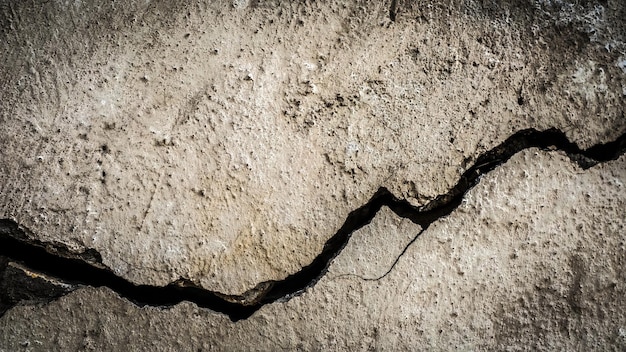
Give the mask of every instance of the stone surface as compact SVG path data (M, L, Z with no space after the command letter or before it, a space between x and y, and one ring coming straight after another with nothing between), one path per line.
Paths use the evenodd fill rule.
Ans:
M98 253L104 266L133 283L163 286L182 278L207 289L228 295L242 294L264 281L282 279L311 263L348 217L382 186L417 207L448 191L479 156L521 129L557 127L582 148L614 140L626 131L626 5L620 0L578 1L524 0L497 1L277 1L125 1L52 1L33 3L9 0L0 3L0 208L0 217L22 225L37 242L67 246L71 251ZM454 213L434 223L415 240L422 228L383 207L371 224L359 230L316 285L292 300L267 305L247 320L233 323L225 316L183 302L172 309L139 308L105 288L83 288L48 305L18 306L0 318L0 350L160 349L344 349L626 349L624 253L625 157L583 171L559 152L526 150L483 178Z
M381 185L419 205L450 188L471 161L519 129L559 127L582 147L615 138L624 128L623 105L626 76L624 70L624 5L619 1L579 4L544 1L487 3L474 1L413 3L405 1L279 2L199 2L186 5L171 1L108 3L51 1L33 6L11 0L2 5L1 108L0 215L31 229L40 240L62 242L79 252L90 247L101 253L105 266L136 283L163 285L182 277L212 290L238 295L265 280L281 279L310 262L351 211L366 202ZM395 21L389 15L394 3Z
M626 278L622 269L626 263L626 220L623 215L626 207L626 158L582 171L561 154L529 150L515 156L511 161L483 178L478 186L469 192L463 204L448 217L434 224L414 242L389 274L380 280L368 281L360 278L368 272L380 272L388 263L375 264L379 269L371 269L369 263L353 259L372 252L372 239L384 237L390 245L377 248L379 254L404 243L418 231L387 211L381 211L370 225L355 233L348 246L336 259L320 282L301 296L282 303L267 305L249 319L233 323L223 316L184 302L170 309L138 308L107 289L81 289L45 307L25 306L14 308L0 320L0 337L5 350L47 350L52 346L61 350L99 350L102 345L111 350L127 349L148 350L330 350L623 350L626 346ZM63 322L64 328L58 329L57 322Z

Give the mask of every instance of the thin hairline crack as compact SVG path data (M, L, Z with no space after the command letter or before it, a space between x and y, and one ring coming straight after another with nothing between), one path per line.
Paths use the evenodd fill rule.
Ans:
M117 275L103 265L100 254L92 248L80 254L73 253L61 244L41 242L33 239L29 231L10 219L0 219L0 290L4 287L7 268L19 268L43 274L46 280L67 284L61 290L45 290L45 281L40 292L29 287L29 294L14 294L3 302L4 293L0 291L0 316L27 297L31 301L50 302L81 287L106 287L139 306L169 307L184 301L192 302L201 307L225 314L233 321L246 319L266 304L286 301L301 294L314 285L325 275L333 259L344 249L354 232L370 223L384 205L397 215L421 226L421 230L410 240L386 272L378 277L364 280L378 280L389 274L411 245L436 221L451 214L461 203L465 194L479 182L481 177L509 160L512 156L525 149L537 148L561 151L582 168L587 169L600 163L615 160L626 152L626 133L609 143L595 145L583 150L568 139L563 131L552 128L542 131L527 129L513 134L498 146L480 155L471 167L462 174L457 183L446 193L419 207L414 206L405 199L398 198L384 187L379 188L368 202L350 213L339 230L327 240L321 252L305 267L283 279L263 282L241 295L228 295L205 289L186 279L182 278L165 286L137 285ZM18 266L8 266L12 262Z

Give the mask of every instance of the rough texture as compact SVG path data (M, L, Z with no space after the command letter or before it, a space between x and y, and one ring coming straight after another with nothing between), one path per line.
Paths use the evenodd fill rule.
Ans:
M281 279L311 261L327 238L337 231L349 212L364 203L381 185L419 205L448 189L477 155L497 144L513 132L523 128L559 127L583 147L615 138L624 128L623 101L626 76L619 64L624 58L624 6L618 1L577 5L539 1L486 4L470 1L450 4L395 2L395 22L390 19L391 2L215 2L184 5L169 1L139 2L116 8L115 4L45 2L34 6L11 1L2 5L3 47L1 78L7 84L2 91L0 217L9 218L31 229L42 240L63 242L78 251L91 247L101 253L106 266L135 282L162 285L184 276L210 290L238 294L268 279Z
M383 236L391 249L401 245L419 229L407 225L388 211L381 211L372 224L355 233L347 248L336 259L320 282L306 293L287 302L268 305L247 320L233 324L224 316L184 303L170 309L138 308L105 289L83 289L45 307L25 306L12 309L0 321L1 338L6 350L17 350L23 345L29 350L45 350L52 346L61 350L96 350L105 345L111 350L128 349L155 350L275 350L279 349L328 350L451 350L623 350L626 346L626 278L622 269L626 263L626 221L622 215L626 204L626 157L583 172L561 154L530 150L517 155L509 163L483 178L458 209L424 233L407 251L389 275L377 281L366 281L359 277L384 272L388 263L368 263L355 259L370 252L372 242ZM63 322L65 328L58 330L58 322Z
M482 154L521 129L557 127L582 148L614 140L626 131L626 5L620 0L582 1L543 0L371 1L127 1L123 6L111 1L52 1L33 3L10 0L0 3L0 217L29 229L32 240L90 254L117 275L138 284L164 286L179 279L225 295L239 295L268 280L280 280L310 264L353 211L366 203L381 186L418 207L447 192ZM603 347L625 348L624 294L624 158L583 171L561 154L528 149L485 177L453 214L434 223L413 243L422 228L382 208L373 223L357 232L320 281L302 296L268 305L247 320L233 324L226 317L184 303L171 309L138 308L104 288L84 288L49 305L16 307L3 315L0 348L81 349L108 346L173 349L241 347L242 341L257 349L387 348L498 349ZM0 257L2 265L18 265Z

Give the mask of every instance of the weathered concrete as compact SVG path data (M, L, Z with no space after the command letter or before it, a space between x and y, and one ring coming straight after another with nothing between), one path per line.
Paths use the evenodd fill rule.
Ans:
M524 350L528 349L559 350L626 349L626 278L622 269L626 263L626 222L622 213L625 207L626 157L583 172L561 154L529 150L518 155L505 165L482 179L479 185L469 193L464 204L421 236L400 259L396 267L383 279L367 281L388 269L388 260L358 260L373 250L371 246L382 239L389 245L378 248L378 253L401 246L419 230L387 211L381 211L372 224L355 233L347 248L341 253L318 284L301 296L284 303L269 304L247 320L233 323L224 316L184 303L170 309L138 308L105 289L80 290L46 306L23 306L9 311L1 321L0 336L7 349L13 350L25 345L34 350L43 350L55 345L61 350L99 349L103 345L110 349L257 350L295 349L314 350L342 349L359 350L382 349L386 350L461 349Z
M243 293L268 280L281 280L312 262L354 209L364 205L381 186L418 207L447 192L477 158L519 130L557 127L582 149L614 140L625 132L626 60L626 6L620 1L456 1L451 3L395 1L213 1L184 4L166 0L125 4L52 1L35 5L9 0L0 7L2 38L0 106L0 219L9 219L30 230L36 240L67 247L78 253L88 250L100 253L103 266L133 283L163 286L182 278L208 290L232 296ZM266 306L250 318L233 324L225 317L184 303L171 309L138 308L105 289L81 289L49 305L16 307L4 315L1 346L14 349L27 340L34 349L127 346L150 350L149 340L164 348L241 347L242 341L257 349L292 348L418 348L529 348L624 347L624 276L618 272L624 263L624 157L584 171L560 154L528 149L482 179L453 214L436 222L418 237L385 278L369 280L384 275L422 228L383 208L371 225L356 232L319 283L298 297Z

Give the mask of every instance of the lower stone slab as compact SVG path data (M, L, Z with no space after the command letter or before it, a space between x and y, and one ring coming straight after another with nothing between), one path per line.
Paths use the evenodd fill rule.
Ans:
M626 277L623 272L626 261L626 190L626 157L582 170L561 153L531 149L522 152L483 178L452 214L436 222L414 241L402 255L400 251L421 229L382 209L369 225L354 233L351 240L319 282L300 296L267 305L247 319L233 322L223 315L184 302L171 308L139 307L121 298L107 288L88 288L80 289L45 306L17 306L0 318L0 350L278 350L514 350L623 350L626 346ZM397 257L397 263L383 278L371 279L389 270Z

